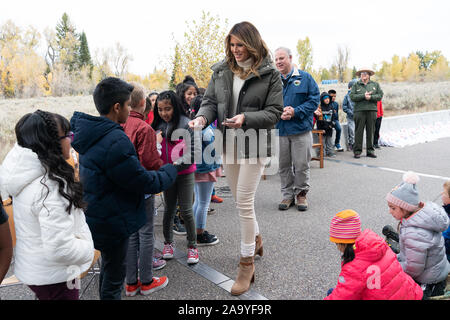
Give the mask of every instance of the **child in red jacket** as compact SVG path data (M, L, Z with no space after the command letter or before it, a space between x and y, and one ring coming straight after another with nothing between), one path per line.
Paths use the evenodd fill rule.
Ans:
M379 136L381 125L382 119L384 114L382 105L382 101L381 100L377 102L377 117L375 125L374 138L374 143L373 141L374 148L380 148L379 143Z
M330 241L334 242L339 250L343 253L342 260L342 266L337 285L324 300L422 300L423 293L421 287L408 275L404 272L394 252L389 248L384 239L368 229L361 232L361 224L359 214L352 210L344 210L333 217L330 228Z

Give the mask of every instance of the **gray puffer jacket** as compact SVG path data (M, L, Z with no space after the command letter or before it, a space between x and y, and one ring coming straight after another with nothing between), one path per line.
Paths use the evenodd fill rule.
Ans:
M402 220L400 227L400 252L397 257L405 272L409 274L415 281L421 284L430 284L439 282L445 279L450 271L450 265L446 257L444 239L441 233L449 227L449 218L444 209L440 206L432 202L427 202L423 208L408 218Z

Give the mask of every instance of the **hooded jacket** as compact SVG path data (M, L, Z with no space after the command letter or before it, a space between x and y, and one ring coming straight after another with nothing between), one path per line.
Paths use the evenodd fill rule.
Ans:
M330 98L328 93L327 92L323 92L320 96L320 104L319 108L321 113L321 116L317 117L319 116L314 115L317 119L317 129L321 130L325 130L325 136L332 136L332 130L334 126L335 128L335 122L338 120L335 113L333 111L333 105ZM324 102L324 98L328 96L330 100L330 103L326 104Z
M163 163L158 154L157 147L156 134L151 126L144 121L144 115L138 112L131 110L127 122L123 125L124 131L130 139L134 146L139 159L143 167L148 170L158 170Z
M245 115L245 120L242 130L246 133L252 134L252 129L256 130L256 141L252 141L256 146L257 157L270 157L272 153L271 146L271 131L279 120L283 111L283 104L282 85L279 70L278 72L269 58L265 58L258 69L259 77L252 73L247 77L240 92L236 113ZM205 128L217 119L217 128L223 133L224 150L225 149L226 135L226 128L221 124L225 119L229 117L232 107L233 73L224 59L223 61L215 64L211 67L213 73L202 101L201 107L196 117L202 116L206 118L207 122ZM250 144L249 139L245 139L245 143L242 147L237 149L237 158L251 158L255 157L254 153ZM262 138L261 132L257 129L268 129ZM260 150L260 145L267 146L267 150ZM260 143L261 139L266 139L266 143Z
M423 292L420 286L407 274L403 270L401 266L398 262L395 254L388 246L384 239L379 236L369 229L365 229L356 240L354 247L355 256L354 260L343 265L339 277L338 283L330 295L325 298L325 300L422 300Z
M37 155L30 149L21 147L16 143L5 159L0 169L0 188L3 198L12 196L16 237L15 256L15 274L19 280L28 285L46 285L59 283L74 279L89 268L94 257L94 246L90 231L83 210L73 207L70 214L66 211L69 201L59 194L57 182L49 179Z
M79 153L80 171L80 179L83 184L84 192L84 199L87 203L86 218L94 240L95 248L99 250L116 245L140 229L146 222L144 199L144 194L156 194L169 188L175 181L177 174L177 169L172 165L164 165L157 171L147 171L140 163L133 145L121 126L105 117L96 117L76 111L70 121L74 137L72 147Z
M399 232L399 242L400 252L398 255L398 259L404 270L417 282L421 284L433 284L444 280L450 271L450 265L446 257L444 239L441 233L449 227L449 218L442 207L432 202L427 202L423 208L406 219L402 219Z

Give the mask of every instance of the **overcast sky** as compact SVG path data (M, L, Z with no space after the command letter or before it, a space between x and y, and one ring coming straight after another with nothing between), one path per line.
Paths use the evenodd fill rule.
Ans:
M258 29L271 50L283 46L290 47L294 52L298 39L310 38L313 49L314 68L331 66L335 58L338 45L347 45L350 49L350 66L362 67L380 63L384 60L390 60L393 55L407 56L411 52L418 50L427 51L440 50L450 60L450 17L450 1L440 0L428 0L424 1L412 0L344 0L340 1L332 0L309 1L225 0L220 1L206 0L160 0L154 1L120 0L80 0L66 1L42 0L36 1L11 0L3 1L0 10L0 25L10 18L19 27L34 26L42 33L46 27L54 28L64 12L68 13L78 31L86 31L91 53L94 56L95 49L112 47L117 40L127 48L133 58L128 71L142 75L150 73L172 54L174 46L173 35L177 40L182 41L187 21L200 20L202 10L228 20L229 29L236 23L246 20L252 22Z

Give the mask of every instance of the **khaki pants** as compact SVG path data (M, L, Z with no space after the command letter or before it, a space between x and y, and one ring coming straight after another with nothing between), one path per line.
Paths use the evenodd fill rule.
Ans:
M281 192L284 199L294 199L301 191L309 191L310 186L309 182L310 178L310 167L312 144L312 132L310 131L304 133L279 137L279 143L280 147L279 156L279 171L281 183Z
M268 158L261 158L252 162L247 159L243 159L236 162L236 156L233 163L226 163L226 154L223 155L224 163L224 168L228 184L234 197L239 214L241 238L241 256L246 257L253 256L255 249L255 238L259 231L259 227L256 218L254 206L255 194L266 164Z

